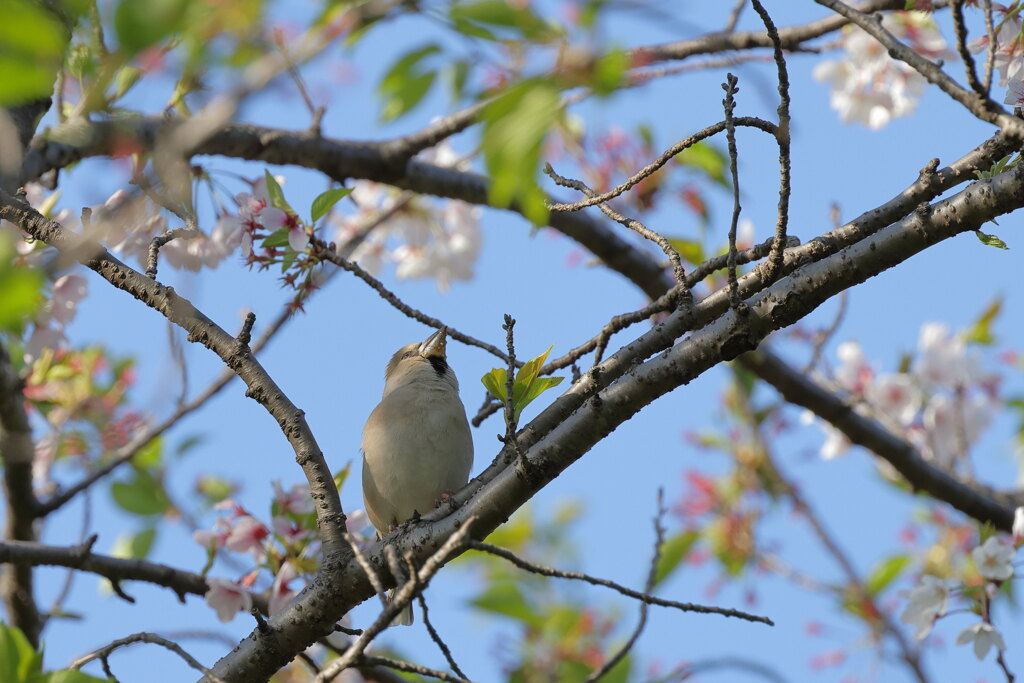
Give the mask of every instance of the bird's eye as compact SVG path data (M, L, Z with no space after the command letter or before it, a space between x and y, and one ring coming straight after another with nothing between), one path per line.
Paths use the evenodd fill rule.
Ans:
M412 357L415 355L415 351L408 351L403 355L403 359Z

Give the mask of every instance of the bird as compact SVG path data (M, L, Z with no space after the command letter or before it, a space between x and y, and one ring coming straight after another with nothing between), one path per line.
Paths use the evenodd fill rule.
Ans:
M402 346L392 357L386 367L383 397L368 418L362 433L363 470L362 481L365 511L380 538L415 515L430 511L446 496L460 489L467 483L473 462L473 442L464 406L459 397L459 383L446 357L447 327L442 327L423 341ZM412 609L408 606L396 619L396 623L407 625L412 623Z

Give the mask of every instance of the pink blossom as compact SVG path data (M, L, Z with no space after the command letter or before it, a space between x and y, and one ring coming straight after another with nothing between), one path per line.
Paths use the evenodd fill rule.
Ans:
M274 516L272 519L272 526L276 534L281 537L284 543L288 545L293 545L301 542L313 536L313 533L308 529L284 516Z
M53 320L63 327L70 323L74 319L78 303L87 295L87 280L80 274L69 274L60 277L54 282L51 299L45 310Z
M308 485L299 483L294 484L285 492L279 480L275 480L272 484L274 491L274 502L279 508L280 514L289 513L302 515L314 512L314 506Z
M251 516L245 515L236 520L225 542L225 547L232 552L262 551L262 544L269 534L267 528L260 522Z
M911 377L903 373L880 376L866 388L865 397L871 407L881 414L890 417L902 426L910 424L914 419L919 409L921 401L921 393Z
M210 551L215 551L225 546L228 537L231 530L229 524L223 519L218 519L212 531L200 530L193 531L193 539L196 543Z
M248 611L252 606L252 598L248 591L236 582L225 579L215 578L207 578L208 590L205 595L205 599L208 605L215 610L219 620L225 623L230 622L239 611Z

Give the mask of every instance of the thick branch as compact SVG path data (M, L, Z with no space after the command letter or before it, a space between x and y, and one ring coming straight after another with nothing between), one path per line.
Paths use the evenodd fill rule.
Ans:
M4 539L12 541L35 541L33 523L37 501L33 491L32 466L35 451L28 419L23 406L22 383L12 367L6 349L0 344L0 460L3 466L3 475L5 510ZM10 623L21 630L32 645L37 647L42 622L33 595L33 575L31 566L6 567L0 575L0 592Z
M1015 502L1011 496L960 481L924 460L914 447L885 428L876 421L858 414L853 407L825 388L793 369L767 349L742 355L738 361L771 385L790 403L809 409L845 434L850 441L871 451L892 465L916 491L923 491L982 522L990 522L996 527L1007 532L1011 531Z
M96 554L91 551L91 543L75 546L58 547L29 542L10 541L0 543L0 562L18 567L51 566L60 566L92 573L105 577L114 584L127 580L142 581L172 589L182 601L187 594L204 595L208 589L207 582L202 576L161 564L137 559L125 559Z

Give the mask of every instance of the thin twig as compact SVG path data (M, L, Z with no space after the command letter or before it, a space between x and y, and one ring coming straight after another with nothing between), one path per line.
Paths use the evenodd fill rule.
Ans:
M329 663L319 675L314 679L314 683L325 683L346 669L356 664L371 641L391 623L398 614L408 605L418 592L427 586L430 580L452 555L466 545L470 530L477 517L469 517L456 532L452 534L440 548L426 560L416 574L417 582L409 581L397 589L386 607L381 614L356 640L341 657Z
M359 667L368 666L384 667L400 671L434 678L451 683L472 683L466 679L450 675L445 672L408 662L380 656L361 655L356 661L355 666Z
M988 43L986 55L984 78L984 97L989 98L990 94L994 70L994 65L996 49L996 36L993 18L992 4L991 0L984 0L984 16Z
M987 90L978 79L977 71L974 59L967 45L968 36L963 13L963 0L950 0L951 13L953 21L957 52L964 64L965 73L968 84L973 90L983 97L988 97Z
M773 626L774 622L767 617L751 614L734 609L700 605L663 599L646 593L636 591L611 581L579 572L560 570L536 564L523 559L505 548L474 540L469 544L472 549L502 557L521 569L544 576L577 580L609 588L629 597L651 604L678 609L682 611L709 614L714 614L767 624Z
M644 589L644 594L650 594L653 589L664 541L665 532L662 521L666 511L663 504L663 489L659 488L657 496L657 511L653 521L655 532L655 544ZM639 620L637 626L628 640L602 667L587 677L586 683L594 683L610 672L629 652L635 644L646 625L648 614L648 602L641 602Z
M549 210L555 212L570 212L601 204L622 194L661 168L682 151L701 141L725 130L725 122L721 121L711 125L678 142L669 148L656 159L621 184L605 193L595 193L582 200L571 203L548 203ZM776 125L755 117L740 117L735 120L735 125L757 128L769 134L776 135Z
M759 0L751 0L752 5L764 24L772 43L774 56L777 68L778 88L780 102L777 111L779 121L773 132L779 146L779 189L778 212L774 245L765 265L764 280L769 284L781 275L788 223L789 201L791 190L791 166L790 153L791 133L789 79L782 45L778 31L768 13Z
M203 673L211 683L224 683L222 679L214 675L212 671L200 663L176 643L153 633L141 632L114 641L108 645L84 656L72 662L68 668L77 670L87 663L98 658L105 660L115 649L137 643L144 643L157 644L170 650L181 657L190 667Z
M381 602L382 606L386 608L388 604L385 594L385 590L381 581L376 572L363 555L358 545L350 534L346 532L343 537L352 549L358 563L366 574L368 579L376 592Z
M603 202L597 205L603 213L613 220L636 232L645 238L657 244L668 257L672 264L675 277L678 284L686 284L686 274L681 262L681 257L678 252L664 236L649 228L642 223L634 219L623 217ZM556 184L574 189L591 198L597 196L596 192L580 180L566 178L556 173L550 164L546 164L544 171Z
M516 433L518 421L514 397L514 391L516 364L513 329L516 321L509 314L505 314L503 328L506 332L506 345L508 356L506 372L504 411L506 430L502 442L511 446L519 464L524 467L526 463L525 457L519 445Z
M454 659L450 649L430 622L427 604L421 592L417 597L422 613L424 624L428 631L432 640L437 644L452 670L455 674L463 679L467 678Z
M723 32L730 33L734 31L738 23L741 14L748 0L738 0L731 12L723 29Z
M740 302L736 272L736 246L738 222L741 210L738 168L738 154L736 142L736 134L734 122L735 96L738 91L738 80L732 73L728 73L726 80L722 87L725 92L723 107L725 115L727 142L732 182L733 198L733 208L728 238L729 243L728 247L727 282L729 293L730 309L739 310Z
M313 256L324 261L328 261L355 275L366 283L394 308L409 317L435 329L447 327L449 337L465 344L485 350L503 361L507 361L507 355L496 347L471 337L436 319L423 313L407 304L356 263L341 256L332 245L315 238L310 241Z

